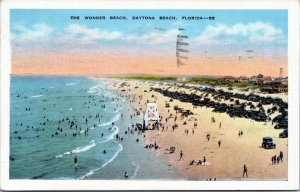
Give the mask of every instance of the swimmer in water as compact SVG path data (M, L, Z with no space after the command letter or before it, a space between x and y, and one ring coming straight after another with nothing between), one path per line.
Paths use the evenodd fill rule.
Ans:
M76 155L74 158L74 165L76 169L78 165L78 157Z
M124 176L127 180L128 176L128 174L129 173L125 172Z

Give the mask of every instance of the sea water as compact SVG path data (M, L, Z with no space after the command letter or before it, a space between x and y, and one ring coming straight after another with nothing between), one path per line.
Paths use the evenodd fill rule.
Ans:
M179 178L175 170L152 153L144 149L141 135L125 135L124 131L134 123L129 117L132 112L127 101L109 90L104 81L85 77L63 76L11 76L10 95L10 179L124 179L124 171L128 172L131 179L170 179ZM124 141L116 141L116 134L124 137ZM78 160L77 165L73 164L76 155ZM141 142L137 143L136 138L140 138Z

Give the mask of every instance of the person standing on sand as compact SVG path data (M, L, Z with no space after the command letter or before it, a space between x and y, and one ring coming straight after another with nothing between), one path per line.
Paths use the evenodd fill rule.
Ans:
M222 146L221 145L221 141L219 139L218 143L218 147Z
M282 163L283 161L283 153L284 152L280 151L280 155L279 156Z
M210 134L206 134L208 135L206 136L208 141L210 140Z
M203 160L203 165L205 166L206 161L206 157L204 155Z
M243 169L243 179L245 175L246 175L248 179L247 168L246 164L244 164Z
M280 157L278 155L276 160L277 162L277 163L278 165L280 161Z
M219 129L221 129L222 125L220 121L219 125Z
M180 159L178 160L184 160L183 157L183 153L181 149L180 154Z

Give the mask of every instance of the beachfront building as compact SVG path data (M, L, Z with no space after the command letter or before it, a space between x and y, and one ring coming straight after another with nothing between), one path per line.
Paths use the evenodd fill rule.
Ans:
M257 76L253 76L249 78L249 82L253 83L257 83L258 81L258 80Z
M188 82L192 80L192 77L178 77L177 80L177 82L182 82L180 83Z
M279 83L283 85L288 85L288 77L282 78L278 77L280 78L277 78L273 79L274 84L275 83Z
M268 76L267 77L261 74L258 74L260 75L250 77L249 80L249 82L257 84L263 84L272 82L272 78Z
M239 76L241 77L237 77L235 81L237 83L245 83L249 81L249 79L245 76Z
M253 76L249 78L249 82L254 83L258 83L260 77L261 79L262 75L258 75L260 76Z
M236 79L232 76L225 76L218 79L220 80L218 81L223 82L235 82Z
M264 84L261 88L260 90L263 92L273 93L277 93L288 92L288 80L287 76L286 78L282 78L278 77L280 78L275 78L270 81L264 83Z
M264 84L271 83L272 82L272 78L268 76L269 77L264 77L258 78L258 83L260 84Z

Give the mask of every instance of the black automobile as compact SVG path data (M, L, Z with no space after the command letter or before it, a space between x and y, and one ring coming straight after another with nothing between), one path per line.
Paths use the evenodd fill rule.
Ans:
M285 129L284 131L279 134L279 138L287 138L288 136L288 129Z
M274 141L273 140L272 137L263 137L262 147L266 149L275 149L276 148L276 144L272 142Z
M289 121L285 120L280 122L273 127L276 129L287 129L288 127L288 122Z

